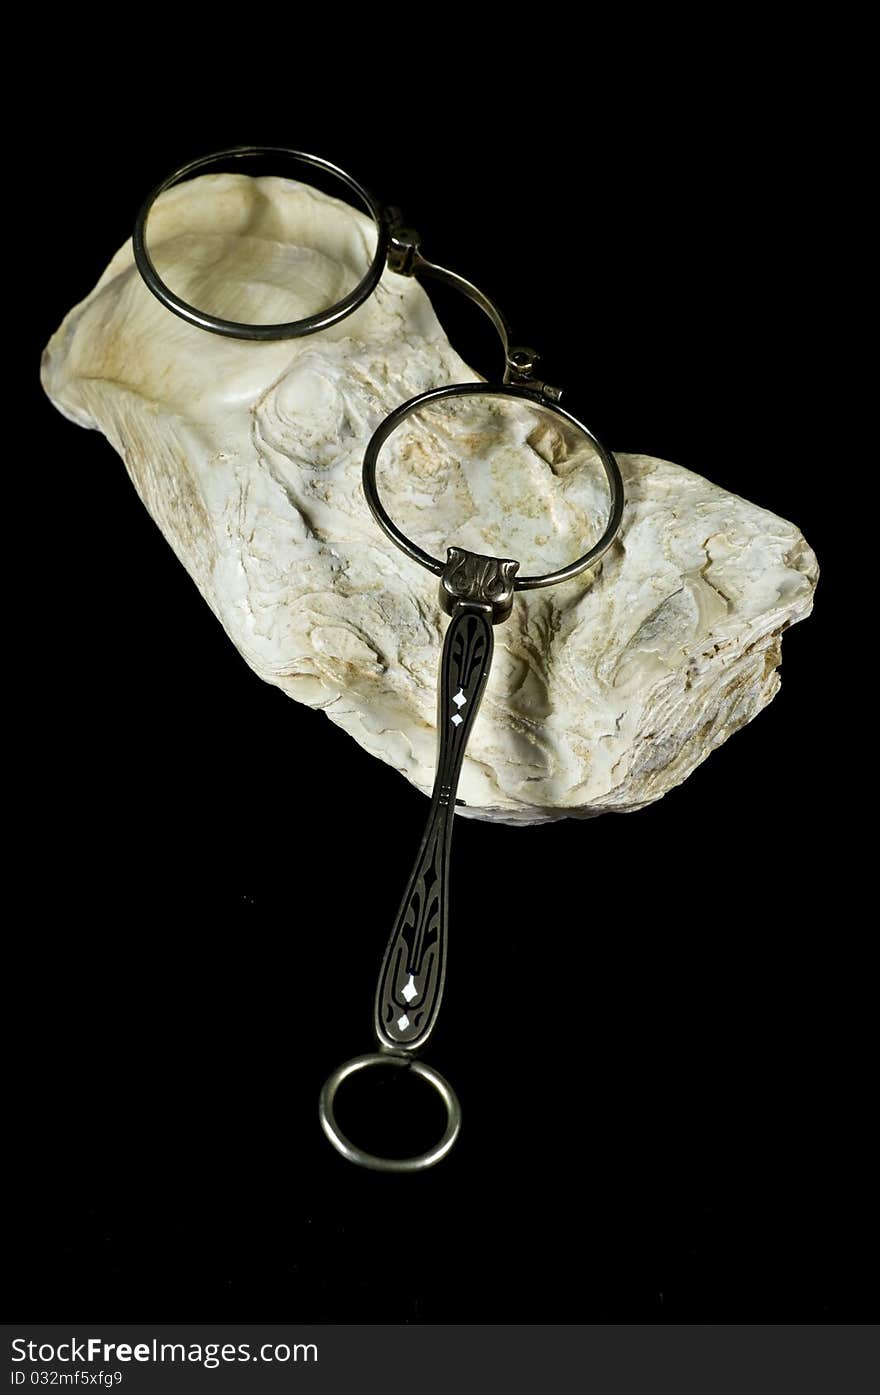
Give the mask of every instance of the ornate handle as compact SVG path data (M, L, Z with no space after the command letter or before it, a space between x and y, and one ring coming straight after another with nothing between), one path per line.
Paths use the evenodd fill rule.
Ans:
M387 946L377 988L374 1025L380 1045L396 1051L416 1052L425 1044L436 1022L445 982L448 915L449 862L457 787L466 746L486 685L494 649L493 626L510 613L517 562L480 556L452 547L441 578L441 603L452 617L443 645L438 696L438 756L430 810L420 849Z
M442 651L438 698L438 757L430 809L420 848L384 957L376 992L374 1025L381 1051L352 1059L339 1068L326 1080L319 1103L320 1122L330 1142L345 1158L361 1166L388 1172L413 1172L435 1165L452 1147L460 1129L461 1111L454 1091L437 1071L413 1058L429 1037L438 1016L445 981L448 910L449 866L456 793L466 746L485 688L494 649L493 626L511 614L517 563L450 548L441 577L441 605L451 616ZM426 1152L404 1160L367 1153L344 1135L336 1121L334 1103L339 1086L352 1074L377 1066L406 1067L429 1082L445 1102L448 1123L439 1144Z
M442 998L445 976L448 914L449 863L456 793L467 741L483 695L494 649L491 609L464 604L454 614L446 634L441 661L438 709L439 752L429 815L419 851L387 948L377 987L374 1028L381 1044L395 1050L416 1051L423 1046L434 1026Z

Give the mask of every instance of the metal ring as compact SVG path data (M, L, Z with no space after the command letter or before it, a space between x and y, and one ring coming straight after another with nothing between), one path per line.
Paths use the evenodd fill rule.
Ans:
M409 539L393 522L381 502L376 485L376 471L379 454L384 443L408 416L432 402L459 396L474 395L517 398L531 402L565 421L583 433L595 447L605 472L611 495L609 521L599 541L579 558L567 566L547 574L515 577L514 586L515 591L538 589L566 581L580 574L605 553L619 532L624 506L624 488L618 465L614 457L585 425L559 406L546 400L540 392L522 386L489 384L478 382L442 387L428 391L407 401L387 416L374 433L366 449L363 468L363 489L373 516L390 540L407 555L436 575L441 575L447 564L431 556Z
M456 1094L443 1076L429 1066L406 1054L385 1051L358 1056L341 1065L325 1082L320 1096L319 1115L324 1133L339 1153L349 1161L370 1170L398 1173L422 1171L436 1164L449 1152L457 1138L461 1125L461 1110ZM337 1124L334 1111L335 1097L340 1085L351 1075L374 1065L407 1068L431 1084L443 1100L447 1113L447 1125L444 1133L437 1145L425 1152L408 1158L390 1159L366 1152L347 1138Z
M336 323L353 313L369 296L378 284L385 267L389 237L388 229L381 206L372 194L350 175L330 162L320 157L282 147L244 147L235 147L196 159L176 170L150 193L138 213L132 240L135 263L143 279L153 294L171 311L188 322L211 332L241 339L267 341L301 337ZM366 274L344 298L327 309L297 321L273 324L250 324L226 320L201 311L175 294L158 274L146 246L146 224L151 209L158 196L198 172L203 172L213 166L235 160L267 156L281 156L319 169L341 181L359 198L373 219L377 230L376 252Z

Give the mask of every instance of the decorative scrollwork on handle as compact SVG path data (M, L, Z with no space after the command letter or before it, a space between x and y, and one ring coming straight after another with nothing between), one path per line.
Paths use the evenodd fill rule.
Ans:
M441 661L438 710L439 744L436 774L428 819L419 851L387 948L376 993L375 1028L380 1044L396 1050L415 1051L423 1046L435 1024L445 982L450 849L457 787L466 745L485 687L493 652L492 614L487 605L460 604L447 629Z
M457 606L463 602L491 607L493 624L501 623L511 614L514 595L514 581L519 565L517 561L476 554L454 546L447 549L447 563L441 575L440 602L447 613L454 614Z

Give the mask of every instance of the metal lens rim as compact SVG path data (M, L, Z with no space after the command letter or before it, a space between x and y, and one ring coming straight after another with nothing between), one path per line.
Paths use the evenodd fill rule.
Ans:
M577 576L598 560L610 547L620 529L624 505L624 488L619 468L613 455L583 423L560 406L547 400L539 391L516 385L476 382L443 387L431 390L406 401L387 416L374 433L366 449L362 475L364 492L373 517L392 542L413 560L439 577L447 564L424 551L400 530L386 511L379 496L376 480L377 465L381 448L394 431L411 415L430 403L461 396L507 397L528 401L580 431L593 444L604 470L610 491L610 508L608 522L599 540L586 552L570 564L551 573L516 577L514 584L515 591L538 589L560 583Z
M201 329L229 337L260 341L270 341L302 337L335 324L355 311L370 295L380 280L386 264L389 234L381 205L371 193L347 172L321 157L283 147L244 146L234 147L198 158L175 170L149 194L138 213L132 238L134 259L141 276L150 290L168 310ZM327 309L297 321L272 324L251 324L223 319L209 314L190 304L174 293L160 277L147 250L146 231L150 212L159 195L197 174L208 172L212 167L232 161L279 157L320 170L342 182L360 201L373 220L377 231L376 251L368 270L355 287L343 298Z

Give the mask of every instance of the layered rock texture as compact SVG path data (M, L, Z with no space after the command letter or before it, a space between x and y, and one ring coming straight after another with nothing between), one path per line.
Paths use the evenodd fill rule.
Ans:
M44 353L43 382L51 400L73 422L100 430L120 453L139 495L236 647L259 676L326 714L368 750L429 791L435 751L437 671L444 627L435 578L393 548L368 512L361 488L363 450L375 427L399 403L432 386L477 378L451 348L420 284L387 271L370 300L341 324L304 339L262 344L213 336L173 316L145 289L126 244L89 296L69 313ZM466 759L460 790L469 814L513 823L637 808L662 796L771 700L779 687L780 635L810 611L817 573L816 558L794 525L671 463L644 455L617 454L628 497L620 539L594 571L560 587L518 595L511 619L496 629L495 663ZM578 556L605 526L607 490L601 468L580 438L531 405L474 397L423 411L390 439L379 467L383 500L406 533L440 559L450 544L520 560L522 573L544 571ZM177 293L213 313L244 321L293 321L334 301L359 279L372 251L372 224L348 206L291 180L210 174L172 190L157 202L149 223L149 243L159 271Z

